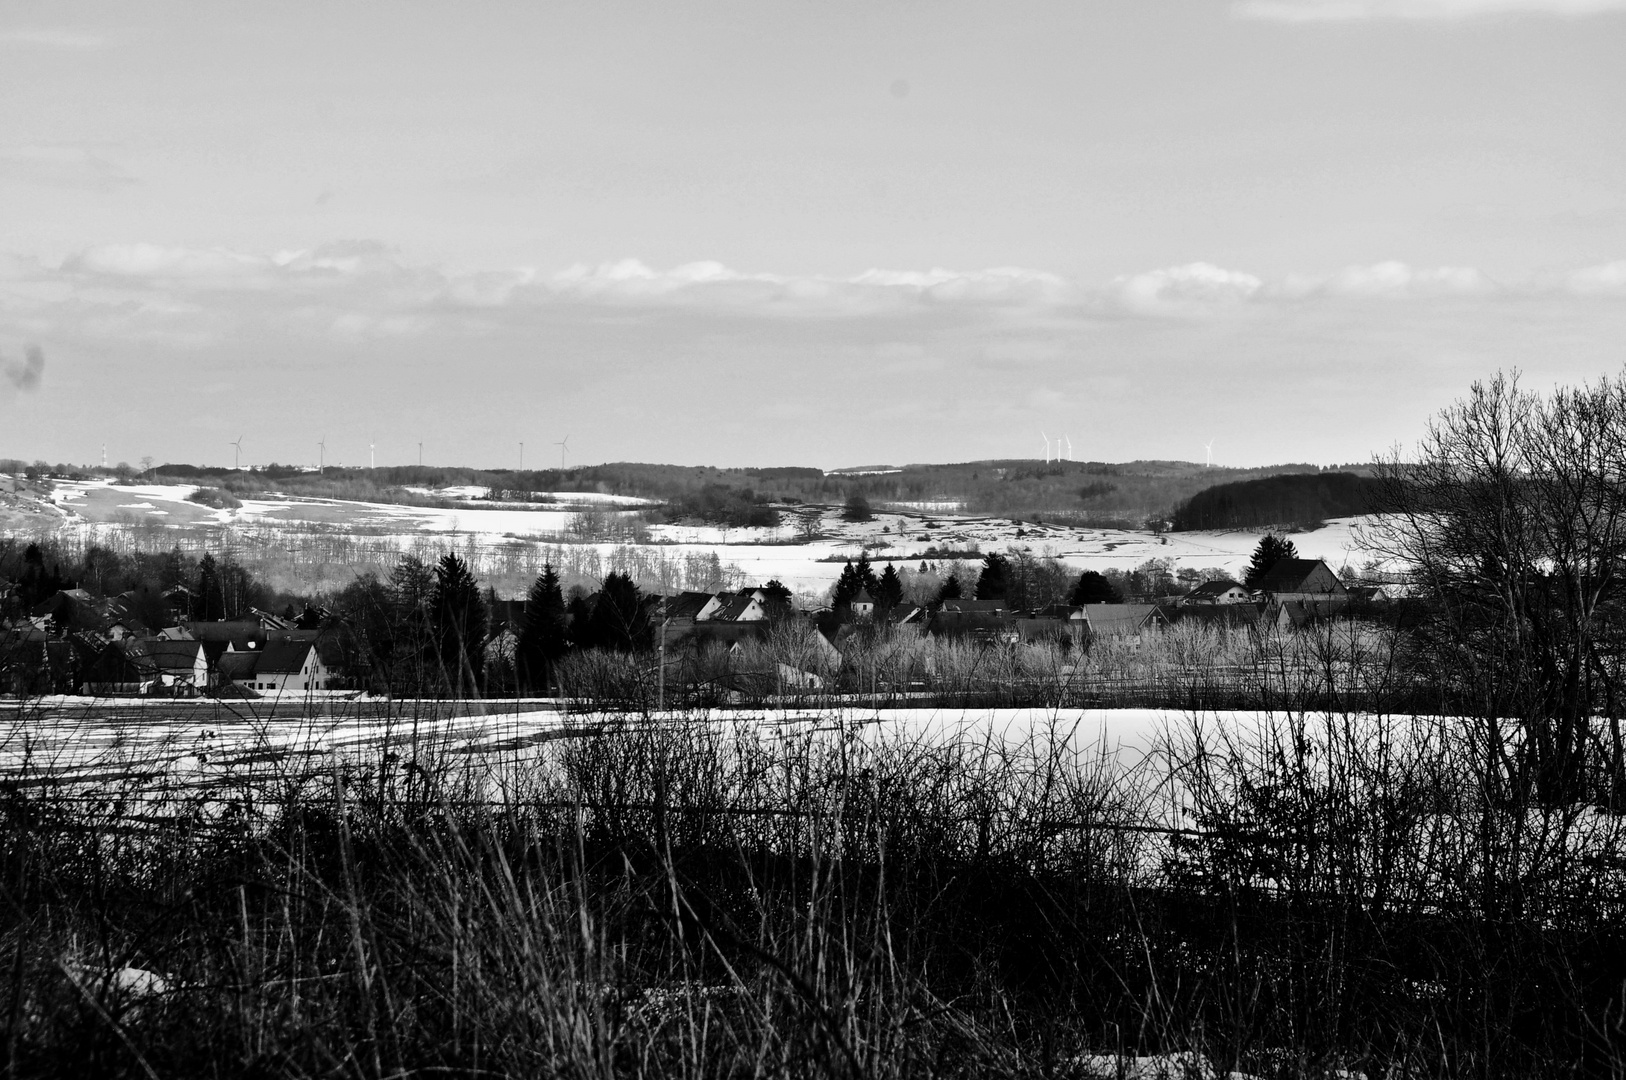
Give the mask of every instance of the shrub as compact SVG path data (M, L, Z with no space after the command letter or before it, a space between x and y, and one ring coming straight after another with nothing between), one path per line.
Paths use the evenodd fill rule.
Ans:
M215 509L235 509L241 507L241 501L229 492L216 487L200 487L187 496L188 500Z

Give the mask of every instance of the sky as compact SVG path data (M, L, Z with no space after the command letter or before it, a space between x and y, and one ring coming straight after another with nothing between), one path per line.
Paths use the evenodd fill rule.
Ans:
M1173 458L1236 465L1357 462L1418 439L1431 416L1499 369L1518 368L1534 390L1621 373L1626 349L1626 0L962 0L396 3L0 3L0 457L68 461L232 463L298 463L427 464L509 467L613 461L836 467L1044 455L1046 440L1069 439L1075 459Z

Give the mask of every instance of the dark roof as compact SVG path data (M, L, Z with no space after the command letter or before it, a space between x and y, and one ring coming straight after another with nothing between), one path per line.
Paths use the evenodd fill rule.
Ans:
M1056 603L1034 611L1031 616L1038 618L1070 620L1074 619L1076 614L1082 620L1082 606Z
M261 656L257 670L258 674L296 674L302 669L312 646L311 641L275 641L267 644Z
M252 678L256 673L263 654L258 651L222 653L217 662L217 669L222 679L235 680Z
M708 621L735 622L757 601L749 594L739 594L726 601L718 611L714 612Z
M861 603L874 605L875 600L866 590L861 588L859 592L853 596L851 602L855 604Z
M193 672L202 648L202 643L196 640L141 639L128 642L128 654L133 662L143 668L152 669L162 672Z
M1257 587L1258 591L1275 593L1306 591L1302 588L1310 574L1326 564L1320 559L1285 558L1277 561L1260 580Z
M941 611L950 612L973 613L985 613L989 614L1007 611L1005 600L990 600L947 599L943 602Z
M1339 615L1347 609L1347 602L1342 598L1334 598L1326 600L1300 601L1289 601L1282 603L1276 613L1276 618L1280 620L1285 619L1289 626L1297 628Z
M694 618L714 598L712 593L696 591L684 591L665 599L662 616L669 619Z
M1207 596L1218 597L1234 588L1245 588L1239 583L1230 579L1220 579L1201 583L1191 590L1188 596L1195 597L1202 597Z
M1171 624L1187 623L1214 626L1251 626L1257 624L1262 612L1254 602L1211 605L1170 605L1160 608L1161 615Z
M1155 604L1087 604L1084 609L1092 632L1098 635L1124 634L1137 632L1150 622L1161 617Z

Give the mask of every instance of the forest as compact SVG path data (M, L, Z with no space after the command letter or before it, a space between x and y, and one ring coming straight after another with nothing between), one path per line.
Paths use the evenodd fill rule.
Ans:
M1175 507L1170 519L1173 530L1243 529L1278 526L1312 526L1330 518L1357 516L1372 512L1379 485L1375 478L1340 471L1332 472L1295 473L1226 482L1198 491Z

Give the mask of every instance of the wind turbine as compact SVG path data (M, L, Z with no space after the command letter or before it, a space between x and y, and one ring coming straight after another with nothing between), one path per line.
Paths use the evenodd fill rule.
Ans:
M238 439L228 444L234 445L234 472L240 467L240 446L243 436L240 435Z
M1048 464L1050 460L1051 443L1046 433L1041 429L1041 434L1044 439L1045 445L1045 460Z
M1064 436L1067 447L1067 459L1069 462L1073 460L1073 450L1070 439L1070 436Z
M323 472L325 468L325 434L322 439L318 441L319 451L319 474Z
M1205 445L1205 450L1206 456L1205 467L1212 467L1212 451L1214 440L1210 439Z
M562 439L554 444L559 446L561 451L561 463L560 470L562 474L565 469L565 464L566 452L568 448L568 434Z
M418 465L422 467L422 459L423 443L420 439L418 443Z
M370 436L369 447L369 469L376 468L376 465L374 455L375 445Z
M519 441L519 471L523 472L523 459L524 443L523 441Z

